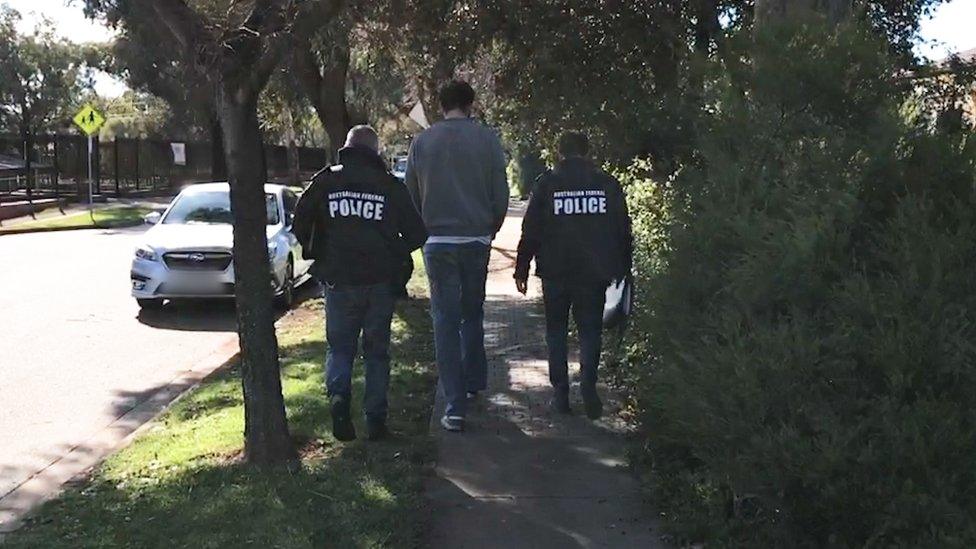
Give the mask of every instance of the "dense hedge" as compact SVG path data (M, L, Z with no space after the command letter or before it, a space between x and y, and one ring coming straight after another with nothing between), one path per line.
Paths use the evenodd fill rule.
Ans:
M866 546L944 547L976 545L976 181L976 136L962 129L956 110L936 115L920 95L925 83L900 77L870 34L847 28L835 33L813 28L798 34L767 33L757 37L747 64L717 71L705 96L711 107L703 120L696 154L668 181L649 181L641 165L624 174L636 220L640 306L631 331L630 362L643 429L644 459L668 528L684 541L733 546L781 547Z

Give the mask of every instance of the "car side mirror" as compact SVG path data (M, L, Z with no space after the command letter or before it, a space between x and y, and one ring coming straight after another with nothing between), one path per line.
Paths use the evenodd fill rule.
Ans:
M146 224L154 225L159 223L161 219L162 215L160 212L154 211L144 215L143 219Z

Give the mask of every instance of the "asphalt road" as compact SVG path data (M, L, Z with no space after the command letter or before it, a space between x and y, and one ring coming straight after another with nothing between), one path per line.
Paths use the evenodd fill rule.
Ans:
M233 309L229 303L211 302L189 306L167 307L151 314L142 313L129 295L129 263L144 227L131 229L78 231L0 236L0 498L74 448L80 447L119 417L197 363L210 359L236 339Z

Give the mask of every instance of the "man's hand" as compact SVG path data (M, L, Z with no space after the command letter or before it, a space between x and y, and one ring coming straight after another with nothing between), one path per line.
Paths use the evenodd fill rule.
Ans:
M526 295L528 287L528 278L517 278L515 279L517 291L523 295Z

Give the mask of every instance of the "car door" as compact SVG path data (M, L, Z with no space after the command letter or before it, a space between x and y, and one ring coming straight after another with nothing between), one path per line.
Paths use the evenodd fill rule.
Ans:
M289 189L283 189L282 196L283 208L285 213L286 229L288 233L289 241L294 259L295 276L298 277L304 276L308 271L312 262L303 257L301 245L291 232L292 225L298 201L298 195Z

